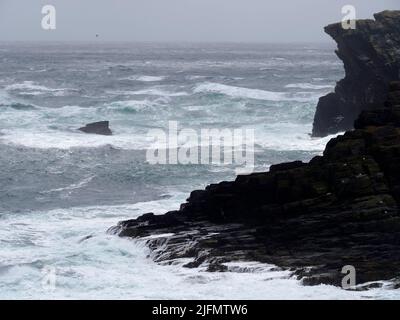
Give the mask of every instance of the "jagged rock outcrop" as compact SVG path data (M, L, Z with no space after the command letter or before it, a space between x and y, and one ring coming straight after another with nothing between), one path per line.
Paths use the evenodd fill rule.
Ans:
M85 126L77 129L86 133L104 135L112 135L112 132L109 127L109 121L99 121L101 122L90 123Z
M298 162L286 163L272 166L269 172L240 176L234 181L210 185L204 190L193 191L185 204L178 210L158 216L150 213L133 220L125 221L109 230L125 237L142 238L153 251L155 261L167 261L179 258L192 258L186 267L196 267L202 264L208 265L208 271L225 271L227 261L249 260L275 264L280 267L291 270L307 284L326 283L340 285L343 275L341 271L344 265L353 265L357 272L357 283L393 279L400 275L400 216L399 212L400 190L400 82L392 84L387 103L371 111L363 111L355 124L356 129L333 139L328 143L322 156L315 157L308 163Z
M316 111L313 128L313 136L323 136L351 129L354 121L362 110L369 110L377 108L386 100L387 88L390 82L399 79L400 63L400 11L385 11L374 15L375 20L358 20L355 30L344 30L340 22L325 27L325 32L331 36L338 44L337 56L344 62L345 78L338 82L334 92L320 98Z

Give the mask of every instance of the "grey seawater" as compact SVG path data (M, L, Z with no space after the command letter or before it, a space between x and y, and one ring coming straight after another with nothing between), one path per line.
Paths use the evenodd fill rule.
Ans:
M343 76L343 67L334 54L332 46L320 44L299 44L293 45L251 44L61 43L50 44L14 43L0 43L0 298L117 298L203 299L356 298L396 298L398 293L385 287L364 292L348 292L329 286L304 287L284 271L274 271L273 267L250 262L231 266L232 272L217 274L205 272L202 268L190 270L181 267L181 263L166 266L153 263L143 243L106 234L106 229L123 219L133 218L146 212L162 213L179 207L192 189L204 188L207 184L235 178L235 166L211 165L152 165L146 162L145 153L150 144L148 133L151 129L168 129L168 121L177 121L180 128L255 129L255 171L266 171L271 164L299 159L306 161L322 151L329 138L313 139L309 136L318 97L332 90L335 82ZM109 137L85 134L75 130L86 123L109 119L114 135ZM56 281L48 285L49 273Z

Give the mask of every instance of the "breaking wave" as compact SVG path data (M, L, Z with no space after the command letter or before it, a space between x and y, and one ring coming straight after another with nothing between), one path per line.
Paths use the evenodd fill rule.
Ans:
M210 93L221 94L229 96L235 98L243 98L259 100L274 101L293 101L304 102L314 100L318 98L317 95L306 92L293 93L268 91L264 90L239 87L216 83L206 82L198 85L193 89L194 93Z
M145 82L158 82L163 80L167 77L162 76L158 76L142 75L135 75L137 76L132 76L120 79L123 80L127 80Z
M120 95L124 95L128 96L133 95L147 95L151 96L170 97L174 97L185 96L189 95L189 93L181 91L177 92L166 91L158 88L148 88L146 89L134 91L119 91L121 90L113 91L108 91L108 93L113 94Z
M36 96L40 95L49 94L56 96L61 96L65 95L68 91L77 91L76 89L68 88L51 88L41 85L37 84L32 81L25 81L21 83L17 83L10 85L6 86L5 89L8 92L15 93L21 96Z
M289 84L284 87L287 88L291 88L308 89L315 90L326 89L330 89L334 87L333 85L317 85L309 83L295 83L293 84Z

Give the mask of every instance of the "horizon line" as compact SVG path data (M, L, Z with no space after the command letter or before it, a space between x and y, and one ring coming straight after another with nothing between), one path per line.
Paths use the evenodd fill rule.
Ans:
M0 39L0 43L100 43L129 43L152 44L331 44L335 45L334 41L321 40L313 41L248 41L242 41L220 40L203 41L193 40L104 40L100 39L82 40L36 40L12 40Z

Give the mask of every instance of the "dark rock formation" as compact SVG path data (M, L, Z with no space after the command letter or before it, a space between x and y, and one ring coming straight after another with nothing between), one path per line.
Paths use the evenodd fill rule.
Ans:
M101 122L97 122L88 124L84 127L77 129L86 133L96 134L103 135L112 135L112 132L109 127L109 121L99 121Z
M363 111L355 125L356 129L331 140L327 145L323 155L313 158L309 163L295 162L271 166L269 172L240 176L234 181L210 185L204 190L193 191L187 201L179 210L157 216L150 213L133 220L123 222L109 230L125 237L143 238L153 251L155 261L166 261L178 258L193 258L186 267L196 267L202 264L208 265L209 271L225 271L227 261L250 260L271 263L283 268L291 270L308 284L326 283L340 285L343 275L341 271L344 265L353 265L357 272L357 283L392 279L400 275L400 217L399 212L400 190L400 82L392 84L388 102L370 111Z
M337 55L343 62L346 75L344 79L338 82L334 92L320 98L315 115L313 130L313 136L323 136L351 129L354 121L362 110L370 110L379 107L386 99L388 83L399 79L400 61L400 11L385 11L374 15L375 20L358 20L355 30L343 30L341 23L333 24L325 27L325 31L338 43Z

